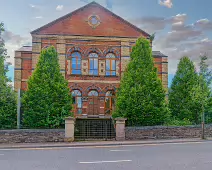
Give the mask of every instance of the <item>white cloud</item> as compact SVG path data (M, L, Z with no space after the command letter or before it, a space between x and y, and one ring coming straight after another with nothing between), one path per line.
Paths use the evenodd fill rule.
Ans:
M7 54L11 57L7 59L7 62L10 62L13 66L14 64L14 56L15 50L17 50L24 45L29 45L31 43L31 39L30 35L29 35L25 37L21 36L17 34L14 34L13 32L6 30L3 34L2 36L5 42L5 47L7 50Z
M168 8L172 8L173 5L172 0L159 0L159 4Z
M33 18L37 19L42 19L44 17L42 16L37 16Z
M59 11L63 10L64 6L62 5L58 5L56 8L57 11Z
M193 24L196 28L206 31L211 31L212 29L212 21L211 21L206 18L207 19L201 19L197 21Z
M35 8L35 5L31 4L28 5L32 8Z
M31 4L28 5L33 9L38 10L42 7L41 6L32 4Z

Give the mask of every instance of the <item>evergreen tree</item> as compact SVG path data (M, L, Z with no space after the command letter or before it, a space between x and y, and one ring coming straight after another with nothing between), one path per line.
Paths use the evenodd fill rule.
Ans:
M163 88L161 81L158 77L157 69L154 66L152 54L152 50L150 46L150 42L143 38L139 38L136 43L132 50L131 59L128 65L120 84L120 88L118 89L116 103L116 110L113 115L113 117L122 117L127 118L130 125L160 125L164 123L169 114L168 108L166 104L165 95L165 91Z
M200 100L203 96L201 94L200 78L199 78L197 73L196 73L194 64L193 63L189 58L185 56L180 59L175 77L174 76L173 80L169 93L169 106L171 113L173 117L178 119L179 120L187 120L191 122L192 123L199 123L200 119L202 104L201 106Z
M35 70L32 75L29 79L28 84L28 90L24 93L23 98L23 102L24 114L23 118L24 126L31 128L59 128L64 126L64 118L68 116L72 115L71 110L72 99L70 91L68 87L68 82L64 78L60 72L60 68L58 60L58 55L54 47L50 47L42 51L38 62Z
M212 93L211 89L212 77L212 72L210 69L209 71L208 59L207 55L203 55L201 56L200 57L200 64L199 62L200 70L199 75L202 79L201 80L202 89L203 97L205 97L203 101L205 102L203 104L202 102L204 109L203 107L203 111L205 114L206 119L206 123L211 123L212 121Z
M202 75L206 82L208 87L210 87L210 86L212 82L212 71L210 70L209 69L209 65L207 64L208 60L208 59L207 55L202 55L200 56L200 60L201 60L199 65L200 67L200 75Z
M0 129L16 128L16 96L10 85L9 86L10 81L6 75L6 74L8 71L8 66L6 62L7 54L7 50L6 52L4 41L2 38L2 34L4 30L4 26L3 23L0 23Z

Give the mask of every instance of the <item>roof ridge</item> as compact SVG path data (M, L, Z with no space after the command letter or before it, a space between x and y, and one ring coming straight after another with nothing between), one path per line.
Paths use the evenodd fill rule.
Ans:
M131 27L135 29L140 32L141 32L147 36L151 36L148 33L134 25L128 21L119 16L111 11L104 7L98 3L94 1L93 1L89 3L88 4L77 9L53 21L29 33L33 34L37 34L35 33L37 32L43 28L49 27L50 26L61 20L63 20L69 17L77 12L86 8L91 5L97 5L101 8L107 12L111 13L113 16L124 22L130 26Z

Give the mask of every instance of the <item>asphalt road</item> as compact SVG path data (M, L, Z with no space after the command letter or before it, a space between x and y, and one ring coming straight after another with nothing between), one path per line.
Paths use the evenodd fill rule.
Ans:
M94 147L62 148L42 148L38 149L34 148L26 149L5 149L7 150L0 149L0 170L212 170L212 142L204 142L202 143L194 143L172 144L155 144L131 146L122 146L100 147Z

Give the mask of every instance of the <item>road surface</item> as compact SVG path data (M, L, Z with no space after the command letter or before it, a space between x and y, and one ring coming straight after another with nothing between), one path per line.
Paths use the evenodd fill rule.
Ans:
M212 142L196 142L198 143L166 144L151 144L145 145L123 146L94 147L62 148L43 148L35 149L37 148L19 149L0 149L0 169L3 170L212 170Z

